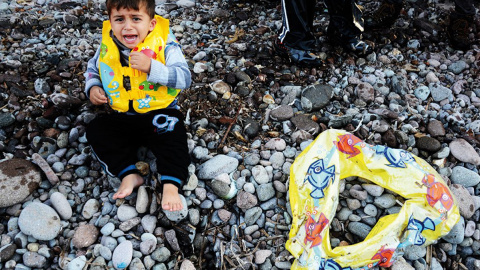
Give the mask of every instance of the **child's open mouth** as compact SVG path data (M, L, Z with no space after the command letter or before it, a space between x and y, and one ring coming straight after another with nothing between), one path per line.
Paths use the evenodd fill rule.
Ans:
M138 36L136 35L125 35L123 36L125 41L127 42L125 43L131 44L135 43L136 40Z

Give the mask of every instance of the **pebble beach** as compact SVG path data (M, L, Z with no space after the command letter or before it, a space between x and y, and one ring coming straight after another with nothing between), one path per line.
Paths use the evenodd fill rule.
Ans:
M87 63L100 45L102 21L108 19L104 0L2 0L0 7L0 269L93 269L154 269L290 269L294 258L285 247L293 218L289 199L290 169L296 158L319 134L330 128L346 130L369 144L404 149L427 161L445 180L456 200L461 217L450 233L431 246L412 246L388 268L396 270L480 270L480 117L480 51L477 32L470 33L474 44L469 51L457 51L450 47L444 28L449 10L454 3L439 1L425 2L409 0L392 29L364 33L364 37L376 42L374 53L358 57L328 44L325 34L329 17L321 3L314 23L321 46L320 56L326 64L319 68L298 67L275 55L273 43L281 25L280 1L204 0L156 0L156 13L170 20L172 30L183 49L192 74L192 86L179 94L179 104L185 116L191 162L182 194L184 210L164 213L161 209L155 158L146 148L139 149L137 165L147 182L124 199L112 200L121 179L106 176L93 154L85 135L85 126L99 113L105 112L105 107L91 105L84 92L84 73ZM330 244L334 247L362 242L381 217L399 212L404 198L361 177L341 179L340 203L330 229ZM379 3L361 2L369 12Z

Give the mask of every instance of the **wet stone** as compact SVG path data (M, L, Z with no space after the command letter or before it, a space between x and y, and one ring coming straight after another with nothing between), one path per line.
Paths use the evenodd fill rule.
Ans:
M291 118L291 122L295 125L296 128L310 133L313 134L317 134L320 128L318 124L318 123L315 122L307 115L302 114L298 114Z

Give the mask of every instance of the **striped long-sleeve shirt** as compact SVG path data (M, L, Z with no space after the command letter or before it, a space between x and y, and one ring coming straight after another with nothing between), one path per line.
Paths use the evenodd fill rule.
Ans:
M191 83L191 74L180 46L177 42L175 37L172 32L168 35L167 44L165 50L165 64L151 58L151 65L150 74L148 74L147 79L149 82L158 83L165 86L182 90L188 88ZM93 57L88 62L87 69L84 75L86 79L85 86L85 92L88 97L91 87L96 86L103 88L98 69L99 64L100 46ZM118 41L116 43L124 60L127 61L131 50L124 46ZM170 108L176 108L176 100L167 107Z

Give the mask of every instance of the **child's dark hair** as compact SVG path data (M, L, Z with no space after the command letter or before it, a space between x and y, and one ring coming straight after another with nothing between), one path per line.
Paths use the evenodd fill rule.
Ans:
M148 15L153 19L155 15L155 0L107 0L106 5L108 14L110 15L112 10L115 9L117 10L123 8L128 9L132 9L138 11L142 5L145 5L146 10Z

